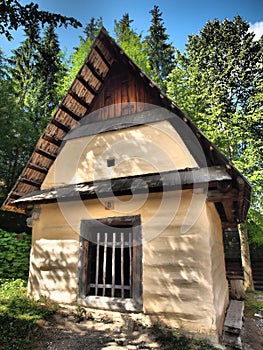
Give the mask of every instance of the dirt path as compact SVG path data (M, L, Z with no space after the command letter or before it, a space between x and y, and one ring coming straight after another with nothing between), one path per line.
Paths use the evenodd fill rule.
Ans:
M98 311L85 308L86 314L84 314L84 309L75 307L70 309L64 307L49 321L41 322L41 338L34 347L34 350L64 350L68 349L75 350L121 350L125 349L129 350L144 349L164 349L154 333L150 320L147 316L140 314L125 314L116 312ZM245 312L244 323L242 334L243 350L263 350L263 318L254 316L255 312L250 310ZM180 350L180 347L175 348Z
M101 312L92 310L90 313L86 314L86 320L78 323L78 315L64 310L60 310L51 321L41 323L42 333L41 339L34 350L63 350L68 349L81 350L85 349L90 350L101 350L146 349L160 349L159 344L154 340L154 335L148 330L147 317L140 318L136 315L128 315L119 313Z

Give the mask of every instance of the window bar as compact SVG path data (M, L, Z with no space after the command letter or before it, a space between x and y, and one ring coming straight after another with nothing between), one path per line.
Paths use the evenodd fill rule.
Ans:
M115 256L116 240L116 234L117 233L113 232L113 236L112 249L112 281L111 296L114 297L115 289Z
M97 239L96 256L96 266L95 283L95 294L97 297L98 293L98 286L99 270L99 256L100 240L100 234L101 233L97 232Z
M130 269L129 279L130 293L130 297L132 297L132 234L133 233L129 232L129 259L130 267L129 265Z
M124 298L124 232L121 232L121 297Z
M106 268L107 252L107 233L105 232L104 246L104 250L103 265L103 292L102 296L105 296L106 282Z

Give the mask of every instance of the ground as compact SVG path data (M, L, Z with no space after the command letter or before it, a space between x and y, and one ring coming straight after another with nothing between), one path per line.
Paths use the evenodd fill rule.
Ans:
M92 350L155 349L212 349L205 345L186 344L182 342L175 345L171 345L171 340L166 342L160 335L160 329L153 328L150 321L146 316L139 314L126 314L114 312L101 311L97 311L80 307L65 307L60 308L54 317L48 321L41 322L41 337L34 346L34 350L64 350L68 349L77 350ZM263 350L263 315L258 308L258 304L263 303L263 294L249 293L247 299L242 334L243 350ZM164 334L167 338L168 333Z
M242 332L242 336L243 346L244 350L263 350L263 293L247 293L246 304L245 302L244 322Z

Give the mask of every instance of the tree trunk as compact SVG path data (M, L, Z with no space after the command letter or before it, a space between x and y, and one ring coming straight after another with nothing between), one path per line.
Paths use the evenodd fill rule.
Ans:
M240 238L241 252L241 256L242 264L244 272L244 288L245 290L249 289L254 290L254 286L253 279L251 264L250 254L248 241L248 237L247 230L243 229L242 225L240 224L239 223L238 228Z

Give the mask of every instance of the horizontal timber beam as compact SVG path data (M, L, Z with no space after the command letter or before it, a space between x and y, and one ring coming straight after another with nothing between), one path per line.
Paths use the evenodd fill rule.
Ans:
M62 140L58 139L47 134L44 134L42 137L44 140L49 142L50 143L51 143L56 146L59 147L61 146Z
M41 185L42 184L34 180L23 177L20 179L20 181L29 185L31 185L35 187L40 188Z
M86 62L86 65L88 68L92 73L95 77L97 79L102 83L104 82L104 80L102 76L97 72L95 68L90 62Z
M79 82L94 96L96 96L98 92L80 75L79 75L76 77Z
M44 168L32 163L30 163L26 166L29 168L36 171L40 172L44 174L47 174L48 173L48 169L46 168Z
M70 91L68 92L71 97L81 105L85 108L87 109L91 106L88 103L78 96L76 92L72 91Z
M233 189L232 191L225 193L223 193L217 190L209 190L208 192L207 201L210 202L216 202L233 201L237 201L239 197L238 196L238 191Z
M102 60L108 68L108 70L111 66L111 65L105 57L104 55L98 46L96 45L94 48L95 50L99 55Z
M53 160L57 159L56 158L56 155L50 153L40 148L36 148L38 149L35 149L35 152L45 157L46 158Z
M62 103L59 108L64 112L67 114L73 119L77 121L78 121L82 118L81 117L77 115L69 109L64 105Z
M59 121L53 118L51 121L51 123L57 127L58 128L62 130L66 133L68 133L70 130L70 128Z

